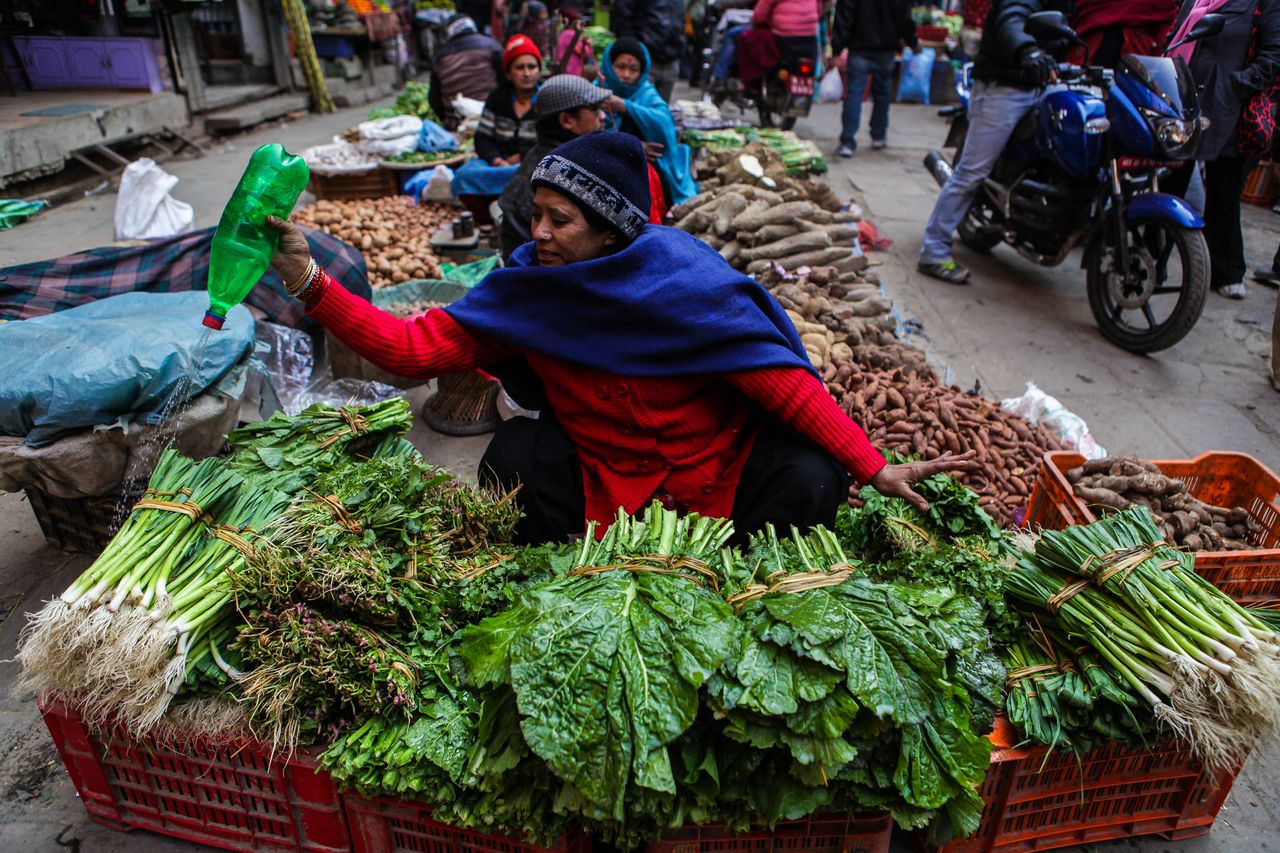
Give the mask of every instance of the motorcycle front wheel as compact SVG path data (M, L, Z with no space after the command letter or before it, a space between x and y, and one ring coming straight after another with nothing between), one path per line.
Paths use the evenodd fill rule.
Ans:
M1163 219L1142 218L1128 221L1125 236L1128 246L1128 269L1120 269L1113 229L1092 249L1086 261L1088 298L1092 312L1104 337L1132 353L1150 353L1166 349L1177 343L1191 330L1203 310L1209 283L1209 253L1201 230L1183 228Z

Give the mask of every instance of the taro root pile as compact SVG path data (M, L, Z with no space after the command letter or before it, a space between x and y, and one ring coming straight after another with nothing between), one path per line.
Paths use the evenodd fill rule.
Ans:
M1076 496L1098 514L1117 512L1136 506L1147 507L1164 539L1192 551L1224 551L1245 550L1256 547L1261 527L1243 508L1225 508L1204 503L1191 495L1184 481L1167 476L1153 463L1130 457L1110 457L1089 461L1065 472Z
M841 209L841 203L824 181L769 175L777 155L761 150L759 154L738 153L715 173L723 178L719 185L672 209L675 226L700 237L714 248L735 268L755 275L775 267L790 271L808 267L831 265L840 273L859 273L865 263L851 252L859 231L860 214Z
M896 368L891 370L876 369L852 362L824 365L824 379L845 412L864 429L878 449L933 459L945 452L976 451L979 468L960 475L960 480L979 494L979 505L1000 522L1009 523L1015 511L1025 506L1045 451L1061 448L1059 441L1046 430L1000 408L999 403L939 383L929 369Z
M371 286L376 289L416 279L437 279L441 277L438 258L431 249L430 240L432 233L455 218L456 210L448 205L429 203L416 205L404 196L390 196L382 198L351 200L320 200L304 208L291 218L297 224L321 229L361 250L366 260Z

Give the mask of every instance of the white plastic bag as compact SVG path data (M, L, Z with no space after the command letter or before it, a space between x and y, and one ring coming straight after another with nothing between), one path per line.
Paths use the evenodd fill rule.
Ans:
M1033 424L1042 424L1056 434L1063 446L1074 448L1089 460L1107 456L1105 449L1099 446L1090 433L1087 424L1082 418L1066 409L1057 399L1041 391L1034 383L1028 382L1026 392L1020 397L1001 400L1002 409L1021 416Z
M471 99L466 97L459 92L453 100L452 105L455 112L464 118L474 117L478 117L482 114L484 105L482 101Z
M408 115L401 115L388 118L367 121L357 124L357 130L362 140L390 140L409 135L416 135L421 132L422 120L416 116Z
M174 199L170 193L179 180L176 176L169 174L149 158L141 158L127 166L122 174L114 215L115 240L149 239L174 236L192 229L194 222L194 211L191 205Z
M830 103L840 102L843 98L844 86L837 68L833 67L823 76L819 86L818 95L819 102Z
M434 166L433 174L424 191L422 197L430 201L448 203L453 199L452 190L453 170L444 165Z
M369 139L360 141L356 146L360 152L369 156L381 159L388 159L400 154L416 151L418 146L419 132L390 139Z

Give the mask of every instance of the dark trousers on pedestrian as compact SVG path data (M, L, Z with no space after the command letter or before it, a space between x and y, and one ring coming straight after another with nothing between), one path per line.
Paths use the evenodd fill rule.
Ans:
M576 451L561 425L545 410L539 419L515 417L501 423L480 462L480 483L504 493L520 486L516 499L524 513L515 530L517 544L563 542L585 531L585 501L582 472ZM803 530L816 525L833 526L837 511L847 498L848 476L831 455L795 433L779 425L766 427L758 436L737 485L731 517L736 531L732 544L745 545L747 536L771 524L782 534L793 525Z
M851 52L847 56L847 86L843 105L840 143L851 148L857 148L856 135L860 126L862 103L868 75L871 79L872 110L870 124L872 140L884 140L887 135L890 105L892 100L892 78L896 56L891 51Z
M1204 234L1211 261L1211 287L1216 288L1231 284L1243 282L1247 270L1241 220L1241 197L1248 172L1248 161L1238 157L1221 157L1204 163L1205 204L1203 217L1205 222ZM1182 196L1187 192L1193 165L1172 173L1161 188L1175 195Z

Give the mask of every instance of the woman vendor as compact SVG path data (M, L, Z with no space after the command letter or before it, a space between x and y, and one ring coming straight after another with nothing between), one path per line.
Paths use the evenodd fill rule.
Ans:
M534 103L542 62L541 52L527 35L514 35L507 41L503 54L504 80L487 96L474 139L476 157L459 168L453 179L452 190L462 204L473 213L480 224L490 223L489 208L515 175L522 157L537 143Z
M647 48L635 38L620 38L605 51L602 66L603 79L614 96L604 106L614 117L613 128L639 137L656 156L654 164L660 176L670 204L675 205L689 200L699 192L699 187L692 174L690 148L678 142L674 119L667 104L649 79L650 58Z
M931 461L890 466L833 400L811 366L792 323L761 284L735 271L707 244L675 228L645 224L650 203L643 146L631 135L601 131L566 142L541 161L533 174L532 242L517 249L508 268L496 270L459 301L411 319L394 318L337 285L314 263L297 228L276 218L267 221L283 234L273 266L314 317L365 358L393 373L424 379L483 366L496 371L519 356L542 381L547 403L538 419L515 417L500 425L481 462L481 481L503 490L522 487L516 497L524 513L515 533L522 542L561 541L583 532L588 520L609 524L620 508L633 514L655 499L672 508L733 519L741 537L770 523L782 529L832 523L848 492L848 477L926 508L911 484L934 473L969 467L971 457L946 455Z
M508 39L503 52L504 79L487 97L475 135L474 145L478 159L491 166L517 165L522 157L536 142L534 102L541 70L542 58L539 48L527 35L519 34Z

